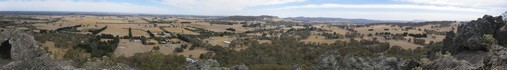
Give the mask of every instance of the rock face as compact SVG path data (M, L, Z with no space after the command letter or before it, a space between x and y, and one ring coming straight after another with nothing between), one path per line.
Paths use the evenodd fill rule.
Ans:
M415 67L419 66L419 62L416 60L402 60L397 58L391 57L386 57L382 56L371 58L366 58L354 56L342 56L336 51L331 51L324 54L320 57L319 58L317 68L320 70L409 70Z
M487 34L494 35L493 37L497 38L501 36L506 36L497 34L500 30L505 24L501 16L497 17L489 16L490 15L485 15L484 17L470 22L462 25L458 27L458 30L456 34L448 33L448 34L444 40L444 44L445 48L442 48L441 51L448 51L452 53L452 54L456 54L463 51L481 51L479 50L485 51L489 50L488 46L490 45L483 43L484 35ZM507 42L506 39L502 40L496 39L500 42Z
M85 69L90 70L99 70L104 69L121 70L136 70L125 64L119 63L117 63L113 62L109 57L103 57L101 58L93 58L84 63L82 67Z
M185 70L249 70L249 68L245 65L237 65L230 68L224 67L218 67L221 65L215 60L210 59L206 60L200 60L194 63L190 63L182 69Z
M486 59L484 62L486 66L485 66L487 70L507 70L507 48L502 47L504 46L495 45L493 47L492 45L491 52L488 52L487 57L485 58L489 58L491 59Z
M494 70L507 70L507 48L503 46L507 45L507 27L506 23L501 16L497 17L486 15L484 17L459 26L456 33L452 32L448 32L444 41L444 47L432 47L430 52L427 58L429 59L424 58L425 60L421 59L420 61L416 60L411 60L403 59L392 57L387 57L381 56L369 58L364 57L350 56L343 56L339 55L337 51L331 51L321 56L318 61L319 63L317 67L321 70L408 70L412 69L433 70L475 70L479 69ZM491 35L497 40L497 44L485 42L485 34ZM446 52L446 54L442 54L441 52Z
M72 65L72 61L68 61L56 60L50 59L49 55L46 51L39 48L38 42L34 40L33 36L22 31L15 30L15 28L9 28L6 30L1 32L0 35L0 42L7 42L11 45L10 54L12 61L7 64L0 67L0 70L74 70L79 69L81 68L76 68ZM83 66L86 69L98 70L103 69L124 70L133 70L128 65L116 63L112 63L102 60L98 61L89 61Z
M428 64L426 64L422 65L423 69L426 70L467 70L476 69L476 67L472 67L472 64L467 61L463 60L459 60L453 57L452 55L448 54L436 54L435 57L431 58L434 59Z
M33 36L30 35L21 31L18 31L13 28L8 28L8 29L0 33L0 42L3 42L8 41L8 42L11 46L10 55L11 53L12 62L9 63L1 67L0 69L5 70L55 70L68 69L72 69L75 68L69 65L71 64L58 64L61 62L52 60L48 57L50 55L45 51L40 49L38 45L38 42L34 40Z
M440 48L432 49L435 53L436 51L445 52L447 51L453 54L452 55L444 56L438 56L434 57L433 63L423 67L426 69L456 69L461 70L466 69L464 70L475 69L494 69L503 70L507 69L506 64L507 66L507 48L500 45L507 45L507 27L506 22L502 16L495 17L486 15L484 17L459 26L457 33L450 32L445 36L447 36L444 40L444 47ZM494 39L496 40L498 44L492 43L484 43L484 36L485 34L493 35Z

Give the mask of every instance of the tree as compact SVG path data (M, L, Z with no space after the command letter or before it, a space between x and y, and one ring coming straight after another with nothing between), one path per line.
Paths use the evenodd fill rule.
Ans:
M146 32L148 33L151 38L155 38L155 36L151 31L147 30Z
M130 27L128 30L129 34L128 32L128 38L132 38L133 37L132 33L132 29Z

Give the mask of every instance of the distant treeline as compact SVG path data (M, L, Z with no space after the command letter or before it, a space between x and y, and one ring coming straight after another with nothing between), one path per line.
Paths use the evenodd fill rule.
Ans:
M77 26L72 26L59 28L54 31L56 31L60 32L63 31L76 32L78 31L77 28L83 26L81 25L75 25Z
M97 29L87 30L93 34L97 34L105 30L106 28L107 30L107 26L104 27L100 29Z

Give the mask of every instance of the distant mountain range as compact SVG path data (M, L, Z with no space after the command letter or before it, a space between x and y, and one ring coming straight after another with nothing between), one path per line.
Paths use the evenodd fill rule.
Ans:
M27 15L87 15L104 16L151 16L168 17L185 17L202 18L222 18L226 16L209 16L191 15L176 15L158 14L149 14L131 13L123 13L105 12L77 12L59 11L0 11L0 14L10 14Z
M266 15L256 16L212 16L192 15L177 15L157 14L149 14L129 13L121 13L101 12L77 12L57 11L0 11L0 14L8 14L29 15L86 15L107 16L149 16L170 17L181 17L186 18L184 17L193 18L210 18L214 19L231 20L243 21L264 20L268 19L279 18L276 16L270 16ZM286 19L301 21L307 22L326 23L344 23L359 24L378 23L399 22L425 22L421 20L408 21L398 20L381 20L361 19L357 19L337 18L317 17L290 17L288 18L283 18Z
M308 22L313 22L330 23L352 23L361 24L374 23L378 23L395 22L419 22L423 20L413 21L409 21L393 20L379 20L363 19L353 19L339 18L335 18L319 17L288 17L290 18L285 18L288 19L303 21Z

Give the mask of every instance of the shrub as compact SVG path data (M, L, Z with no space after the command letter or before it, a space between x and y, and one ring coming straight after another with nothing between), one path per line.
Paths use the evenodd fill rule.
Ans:
M153 50L160 50L160 47L159 46L155 46L154 45Z
M491 49L492 44L497 44L497 40L492 36L494 35L486 34L485 34L482 41L483 45L485 45L485 47L483 48L481 48L485 51L489 51L490 47Z
M425 40L423 39L419 39L415 38L413 39L415 44L424 45L425 45Z
M179 47L180 48L176 48L175 51L178 52L183 52L185 50L183 48Z

